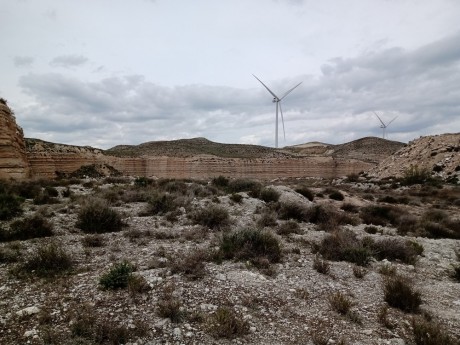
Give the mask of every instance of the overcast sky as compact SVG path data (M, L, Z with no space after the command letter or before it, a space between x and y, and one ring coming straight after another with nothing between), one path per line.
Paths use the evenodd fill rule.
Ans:
M275 106L269 93L251 74L256 75L279 96L298 83L303 83L283 100L286 137L284 142L280 121L280 146L316 141L331 143L341 143L367 136L382 136L380 124L373 112L377 112L385 123L399 116L387 129L388 138L406 142L424 135L460 131L460 1L454 0L164 0L0 0L0 97L6 98L26 136L61 143L109 148L118 144L137 144L148 141L200 137L223 143L245 143L274 146L275 128Z

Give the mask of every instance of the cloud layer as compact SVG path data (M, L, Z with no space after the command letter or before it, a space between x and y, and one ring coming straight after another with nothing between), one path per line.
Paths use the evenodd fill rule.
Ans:
M119 144L133 144L154 140L205 136L214 141L227 142L248 142L272 146L274 139L274 107L269 94L254 78L254 87L249 89L204 85L187 85L172 87L158 85L141 76L131 75L88 81L58 73L34 74L30 73L22 77L19 83L24 92L35 98L34 105L21 110L20 120L28 136L38 135L55 141L88 144L106 148ZM423 134L448 132L460 129L460 50L456 42L460 42L460 33L412 51L394 48L346 59L334 59L323 65L321 76L301 75L292 79L266 83L275 92L282 93L300 81L304 83L283 101L287 140L279 143L287 145L316 140L333 143L342 142L369 135L380 136L379 123L372 111L378 111L385 122L399 114L398 118L388 129L390 139L406 141Z

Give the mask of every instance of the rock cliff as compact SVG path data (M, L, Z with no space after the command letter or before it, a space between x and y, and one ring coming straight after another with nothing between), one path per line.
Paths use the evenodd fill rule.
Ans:
M12 111L7 105L5 100L0 99L0 178L9 179L24 179L30 177L30 171L26 151L22 127L17 126L15 117Z
M161 156L146 155L130 157L126 156L120 157L106 154L101 150L85 147L81 147L50 143L35 139L26 139L29 160L33 176L47 178L51 178L61 174L70 174L84 165L99 164L104 164L111 167L125 175L176 178L207 178L219 176L242 177L265 179L271 179L281 177L318 177L331 178L367 170L375 165L355 159L346 159L331 157L314 157L283 154L279 157L251 158L230 158L204 154L191 155L184 157L159 155Z

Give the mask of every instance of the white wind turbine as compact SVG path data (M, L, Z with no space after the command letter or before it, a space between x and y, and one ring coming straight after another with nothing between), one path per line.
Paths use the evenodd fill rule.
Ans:
M253 74L253 75L268 91L274 98L273 99L273 103L276 103L276 113L275 134L275 147L278 148L278 109L280 110L283 128L284 138L285 139L284 117L283 114L281 106L281 101L290 93L302 83L303 82L301 82L290 89L286 92L284 93L282 97L279 97L273 92L258 78Z
M394 117L391 121L386 124L385 124L375 111L374 112L374 113L377 117L381 123L380 129L381 128L382 128L383 134L382 133L382 138L385 139L385 135L386 129L398 116Z

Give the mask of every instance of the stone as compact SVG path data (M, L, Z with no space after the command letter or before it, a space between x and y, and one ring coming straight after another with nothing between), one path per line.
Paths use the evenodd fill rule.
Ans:
M16 311L16 315L21 316L27 316L39 313L40 311L40 309L39 308L35 306L31 306L18 311L17 313Z

